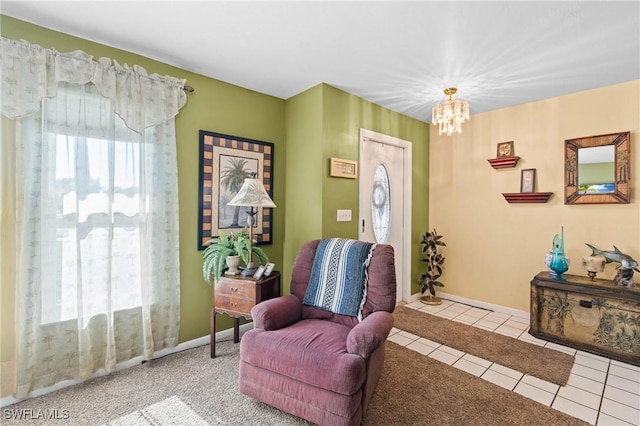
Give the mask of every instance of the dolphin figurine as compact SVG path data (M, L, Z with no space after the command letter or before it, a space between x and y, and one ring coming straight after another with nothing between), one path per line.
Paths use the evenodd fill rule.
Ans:
M621 252L618 248L614 246L614 251L604 251L600 250L593 246L587 243L584 243L593 250L591 256L601 255L606 259L606 263L615 262L620 264L617 268L631 269L640 272L638 268L639 263L629 256Z

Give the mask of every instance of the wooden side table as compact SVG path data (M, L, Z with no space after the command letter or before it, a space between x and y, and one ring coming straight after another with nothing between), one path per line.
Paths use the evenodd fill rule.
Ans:
M259 281L251 277L233 276L222 276L215 284L213 295L210 330L210 336L211 358L215 358L215 323L216 313L224 313L234 318L234 343L239 343L239 318L243 317L247 319L251 319L250 310L257 304L265 300L280 296L280 272L274 271L268 276L264 276Z

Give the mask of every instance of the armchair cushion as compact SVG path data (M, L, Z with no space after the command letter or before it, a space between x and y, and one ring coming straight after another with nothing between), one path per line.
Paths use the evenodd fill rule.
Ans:
M300 321L284 329L269 331L255 330L245 333L241 342L241 359L246 363L316 387L345 395L353 395L362 387L366 374L366 361L359 355L348 353L346 347L347 336L351 329L338 323L322 320L309 319ZM264 355L277 353L277 357Z
M351 329L347 337L346 348L348 353L356 354L366 359L379 347L384 343L390 332L394 322L393 316L389 312L379 311L373 313L360 323Z
M266 330L274 330L286 327L300 320L302 315L302 304L298 298L292 295L266 300L253 307L251 311L251 315L254 323L254 327Z

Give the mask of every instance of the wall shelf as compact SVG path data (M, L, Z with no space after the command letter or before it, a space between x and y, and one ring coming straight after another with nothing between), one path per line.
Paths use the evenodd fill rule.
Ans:
M520 157L516 156L510 157L504 157L492 159L487 160L491 165L494 169L505 168L511 168L515 167Z
M532 192L528 193L502 193L507 202L512 203L546 203L549 199L553 193L551 192Z

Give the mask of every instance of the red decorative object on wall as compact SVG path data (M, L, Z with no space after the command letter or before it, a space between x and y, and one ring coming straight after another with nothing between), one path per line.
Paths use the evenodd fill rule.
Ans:
M549 199L553 193L551 192L531 192L527 193L504 193L502 194L505 198L507 202L512 203L546 203Z
M511 168L515 167L520 157L516 156L511 157L503 157L492 159L487 160L491 165L494 169L505 168Z

